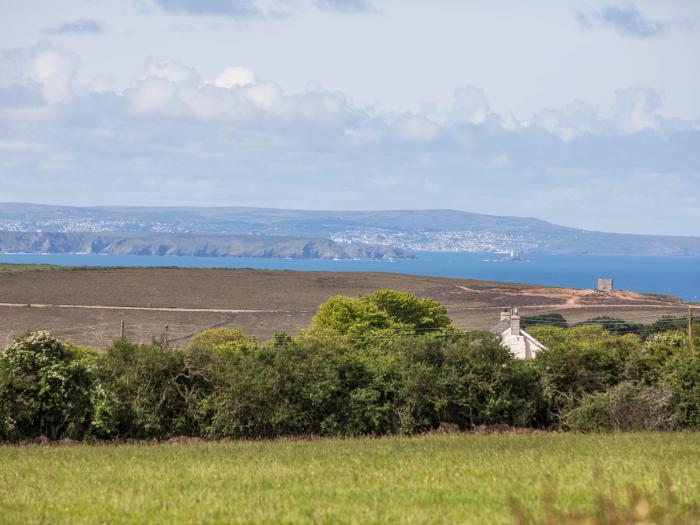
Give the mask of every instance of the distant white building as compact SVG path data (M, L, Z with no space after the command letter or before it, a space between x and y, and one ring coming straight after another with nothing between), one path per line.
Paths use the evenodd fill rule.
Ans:
M500 322L490 330L495 335L500 336L501 344L509 349L517 358L526 359L533 358L537 352L547 348L524 330L520 327L520 318L517 308L506 308L501 313Z

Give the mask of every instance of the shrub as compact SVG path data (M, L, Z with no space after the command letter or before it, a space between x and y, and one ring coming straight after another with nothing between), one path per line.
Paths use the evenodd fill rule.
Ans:
M190 341L187 347L188 350L219 351L233 350L250 343L254 342L254 339L246 336L244 332L237 328L214 328L202 331L195 335Z
M604 392L609 388L622 380L626 366L627 358L639 348L641 343L637 336L630 334L623 336L614 336L598 325L591 324L568 329L549 327L533 327L529 332L549 348L538 352L533 362L540 375L544 394L550 406L550 418L556 422L562 415L577 407L585 396Z
M564 428L580 432L588 433L607 432L613 430L613 425L608 408L608 402L607 395L603 393L585 396L580 405L564 414L562 418L562 423Z
M94 425L97 432L104 437L163 438L179 435L196 435L198 431L199 402L206 394L208 383L202 371L201 358L208 362L208 354L165 349L159 344L144 345L117 338L96 364L95 369L97 383L93 400L95 407ZM198 371L193 370L193 362L198 362ZM200 356L199 362L191 356Z
M615 385L606 392L584 397L580 405L564 415L563 420L566 427L580 432L633 431L655 431L670 430L676 427L678 416L673 404L671 389L664 385L644 386L627 381Z
M642 386L629 382L623 382L609 389L606 395L608 410L613 427L620 431L656 431L673 429L676 425L677 415L672 402L672 391L666 385Z
M700 428L700 353L695 349L684 346L676 351L666 365L663 374L663 382L672 390L675 405L678 411L678 422L682 427Z
M65 438L81 439L89 432L92 413L91 400L92 379L86 367L66 345L46 331L26 333L10 344L0 356L0 438L14 440L44 436L53 440Z

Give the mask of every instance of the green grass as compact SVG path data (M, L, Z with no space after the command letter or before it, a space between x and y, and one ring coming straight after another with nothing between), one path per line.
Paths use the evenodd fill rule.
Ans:
M626 501L630 485L646 493L652 502L663 495L662 478L670 478L678 509L691 509L700 499L700 434L696 433L597 435L549 434L482 436L455 435L422 437L343 440L240 442L110 446L106 445L0 447L0 522L5 523L428 523L513 523L509 498L514 497L538 519L543 519L543 494L555 492L557 508L570 512L590 512L601 493L621 504Z
M112 270L121 269L141 270L146 269L178 269L177 266L112 266L77 266L55 265L36 263L0 263L0 274L11 274L27 272L46 271L53 271L57 270L68 271Z
M32 271L42 271L62 269L62 267L54 265L42 264L1 263L0 264L0 273L16 273Z

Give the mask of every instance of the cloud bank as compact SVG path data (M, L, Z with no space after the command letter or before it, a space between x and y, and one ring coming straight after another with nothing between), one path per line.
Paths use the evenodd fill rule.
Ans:
M188 64L151 58L126 89L115 90L105 76L78 84L79 57L43 41L33 46L0 53L0 199L83 204L117 203L134 204L260 205L305 208L454 208L504 214L538 216L587 227L616 223L618 230L700 234L700 121L664 118L662 92L641 85L616 91L612 107L599 108L577 100L562 108L544 109L526 121L491 111L486 92L475 86L457 87L452 104L431 116L355 105L345 94L317 87L290 94L274 81L259 78L251 69L233 64L208 79ZM678 232L679 222L688 227Z

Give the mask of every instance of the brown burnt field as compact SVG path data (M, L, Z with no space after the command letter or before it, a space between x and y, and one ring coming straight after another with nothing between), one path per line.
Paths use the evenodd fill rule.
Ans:
M240 327L247 333L264 339L279 331L295 334L308 324L317 306L327 298L338 294L352 296L388 288L412 292L422 297L434 298L445 305L457 326L467 329L487 329L498 321L500 307L519 306L523 315L561 312L569 321L579 321L602 315L613 316L636 322L650 322L664 315L678 315L685 312L686 303L673 297L640 294L628 291L601 292L520 284L382 273L274 271L238 269L116 268L63 269L4 266L0 267L0 344L5 345L15 337L28 329L46 329L77 343L103 347L119 335L121 322L125 323L125 335L134 340L147 341L162 334L167 324L169 341L181 346L195 333L206 328L222 326Z

